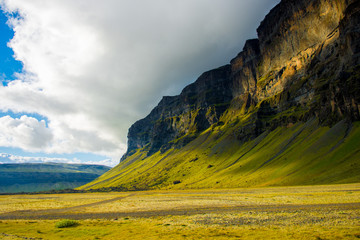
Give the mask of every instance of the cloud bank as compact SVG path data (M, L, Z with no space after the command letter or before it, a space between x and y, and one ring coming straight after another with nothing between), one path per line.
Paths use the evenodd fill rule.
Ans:
M0 164L9 164L34 163L62 163L81 164L85 164L80 160L76 158L71 159L67 158L44 157L31 157L19 156L10 154L0 153ZM97 161L89 161L85 163L87 164L102 165L113 167L118 163L118 161L110 159L103 159L105 160Z
M141 1L137 0L106 0L102 1L90 0L31 0L0 0L2 10L8 13L19 13L10 16L9 23L15 33L14 38L8 44L14 51L16 59L23 63L23 72L17 74L17 80L12 81L6 86L0 86L0 110L18 113L36 113L46 117L46 122L25 116L18 118L8 116L0 118L0 146L19 147L28 151L39 151L51 153L90 152L119 159L126 149L126 137L128 129L133 122L147 115L163 95L178 95L182 88L195 80L203 72L227 63L241 50L246 39L255 37L255 30L265 15L280 0L170 0Z

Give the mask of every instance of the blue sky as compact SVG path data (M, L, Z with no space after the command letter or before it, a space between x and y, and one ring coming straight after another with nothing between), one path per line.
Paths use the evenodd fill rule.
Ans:
M1 73L0 77L2 81L7 80L11 80L15 78L14 73L17 72L21 72L22 68L22 65L20 61L16 61L13 57L14 53L11 48L8 47L7 44L13 37L14 33L12 29L6 24L7 20L7 18L4 13L0 10L0 33L1 31L0 40L0 73Z
M8 160L12 162L35 161L57 161L105 164L115 166L126 150L127 132L132 123L146 116L164 95L178 95L187 84L195 81L202 72L227 64L241 50L246 40L256 37L256 29L264 17L280 0L213 0L210 5L208 0L155 0L151 1L129 0L105 0L100 2L95 0L55 0L49 1L33 0L0 0L1 12L0 17L0 81L0 135L0 163Z

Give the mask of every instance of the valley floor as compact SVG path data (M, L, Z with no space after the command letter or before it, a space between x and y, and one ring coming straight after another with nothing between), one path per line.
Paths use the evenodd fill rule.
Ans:
M185 190L153 191L114 193L59 194L55 195L6 195L0 196L0 239L356 239L360 238L360 184L339 185L286 187L229 189ZM61 219L76 219L80 225L67 228L56 228L54 224Z

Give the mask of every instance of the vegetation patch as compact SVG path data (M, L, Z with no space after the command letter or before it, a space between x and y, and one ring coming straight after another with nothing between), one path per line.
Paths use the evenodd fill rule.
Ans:
M63 220L62 220L58 222L56 222L55 227L58 228L65 228L78 226L79 224L78 222L74 220L65 219Z

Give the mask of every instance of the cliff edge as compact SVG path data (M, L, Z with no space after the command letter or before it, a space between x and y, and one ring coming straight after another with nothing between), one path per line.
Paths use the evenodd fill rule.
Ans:
M353 171L359 170L359 148L360 138L358 126L360 106L360 2L353 0L282 0L265 18L257 29L258 39L247 40L243 49L229 64L204 73L193 83L183 89L179 95L164 97L147 117L134 123L128 131L128 150L117 167L83 188L117 187L122 189L177 188L206 187L228 187L274 185L316 184L359 181L360 179ZM318 164L309 170L307 165L311 159ZM307 170L306 178L299 176Z

